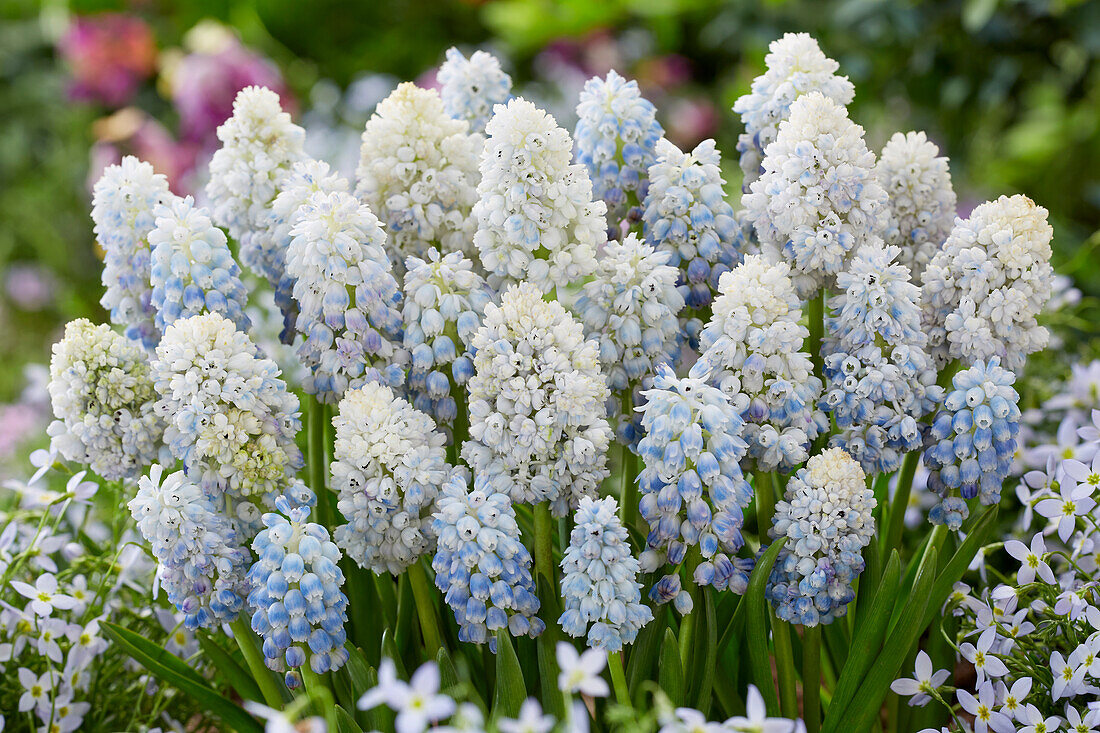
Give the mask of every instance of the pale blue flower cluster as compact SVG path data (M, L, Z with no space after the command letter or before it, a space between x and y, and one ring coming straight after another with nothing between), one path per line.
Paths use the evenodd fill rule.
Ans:
M656 161L655 145L663 136L664 130L657 120L655 106L641 95L636 81L628 81L612 69L604 79L594 77L588 80L580 94L577 110L578 120L574 135L577 161L586 166L593 184L593 194L606 203L609 224L613 229L624 216L636 222L641 216L640 204L644 201L648 184L648 170Z
M441 66L436 77L440 87L440 92L447 114L456 119L465 120L469 123L471 132L483 133L496 105L506 103L511 97L512 80L502 69L498 59L487 51L477 50L467 59L456 47L450 47L446 53L446 60Z
M463 473L456 470L443 485L434 516L433 527L439 541L432 564L437 587L443 592L459 626L459 641L488 644L495 651L495 631L505 627L512 636L538 637L546 626L537 616L540 605L531 571L532 557L522 542L514 508L507 494L494 491L477 480L471 492Z
M193 196L175 197L155 209L156 225L148 236L152 252L151 272L152 294L151 300L156 310L156 325L162 332L176 320L204 313L218 313L229 319L244 333L251 329L251 321L244 311L247 301L247 292L240 278L240 269L233 257L223 231L213 225L206 209L195 206Z
M183 615L186 629L206 628L235 621L248 593L246 572L251 559L231 522L218 511L210 497L180 471L164 475L164 467L154 463L147 477L140 478L136 495L128 504L132 516L158 563L157 576L169 599Z
M776 616L782 620L807 626L830 623L846 613L848 605L855 597L853 583L865 567L861 551L874 537L874 520L872 514L877 502L858 463L840 448L831 448L813 457L788 481L783 500L776 503L773 527L768 532L773 539L787 537L788 541L779 554L766 591L776 608Z
M944 524L956 532L969 514L966 500L977 497L982 505L996 505L1000 499L1001 487L1010 470L1020 428L1019 396L1013 385L1016 375L1000 366L999 358L993 357L987 362L981 361L953 376L953 389L944 397L942 409L936 414L930 433L932 442L925 450L924 462L929 471L928 488L943 497L941 503L930 511L929 518L933 524Z
M341 588L345 578L338 565L340 552L322 525L309 521L309 507L294 506L284 496L276 500L276 512L265 513L262 518L264 526L251 545L258 559L247 572L252 588L247 601L252 610L252 628L263 640L263 652L267 666L277 672L286 671L285 682L289 688L296 688L301 682L299 668L308 663L313 673L322 674L340 669L350 656L344 648L348 600Z
M640 563L631 555L628 533L617 514L618 506L614 498L595 499L583 497L574 518L574 526L561 565L564 575L561 588L565 608L558 622L571 637L587 636L589 647L611 652L620 651L624 645L633 643L640 629L653 618L652 610L641 602L641 584L636 581Z
M642 556L643 570L650 572L667 563L677 567L684 561L688 548L698 545L703 561L694 569L694 582L742 594L747 586L751 560L747 564L734 556L744 543L741 531L744 521L743 511L752 501L753 491L738 464L748 446L740 436L743 421L722 391L709 385L709 365L699 360L686 378L678 379L668 365L658 365L653 387L643 393L647 400L642 417L645 436L638 445L645 467L638 477L641 493L639 508L642 518L649 524L648 549ZM681 613L691 612L692 597L681 587L679 575L675 572L666 575L650 590L650 598L661 604L672 600Z

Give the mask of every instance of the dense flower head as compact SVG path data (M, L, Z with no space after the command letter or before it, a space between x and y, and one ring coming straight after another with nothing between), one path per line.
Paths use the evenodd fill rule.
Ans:
M846 106L854 98L854 87L846 76L836 76L839 64L825 55L814 38L805 33L789 33L769 44L769 52L765 58L766 72L754 79L750 92L736 100L732 110L741 115L746 131L739 136L737 147L740 157L740 166L744 173L744 189L748 192L750 184L763 174L762 162L766 149L777 137L779 126L790 116L793 103L802 96L812 92L818 92L839 105Z
M639 512L650 528L642 569L651 572L666 562L678 567L684 560L688 548L698 545L703 560L693 572L697 585L711 585L718 589L744 593L752 565L735 556L745 542L741 532L744 510L752 501L753 491L738 465L748 446L741 436L743 421L723 391L711 386L707 363L698 360L685 378L679 379L668 365L658 366L653 388L645 391L642 423L645 433L638 446L645 466L638 478L641 494ZM672 600L683 614L691 610L691 599L681 587L678 573L667 574L650 590L650 597L660 604Z
M586 166L592 182L594 195L605 202L611 227L628 213L628 208L639 206L644 199L648 182L648 171L655 161L655 144L663 138L664 130L656 119L656 107L641 95L636 81L628 81L612 69L605 78L595 77L588 80L581 91L577 108L578 122L574 133L577 161Z
M546 626L537 616L540 604L531 570L532 557L522 542L514 508L507 494L495 491L482 480L475 480L475 487L470 490L462 471L456 471L443 483L432 524L438 543L432 564L435 575L435 583L454 612L458 624L460 641L479 644L488 641L494 651L496 644L493 635L498 629L507 628L511 635L537 637Z
M1002 484L1009 473L1016 448L1021 414L1018 406L1019 396L1013 386L1015 374L1001 367L997 356L987 362L981 361L955 375L942 407L936 414L930 433L930 444L924 452L924 462L929 471L928 488L943 497L944 501L930 512L929 517L934 524L945 524L956 532L968 515L967 503L954 497L956 493L965 501L977 497L982 505L999 504Z
M460 405L455 399L465 399L461 390L473 373L473 359L470 348L473 337L482 322L486 305L493 300L494 294L485 281L474 269L473 262L457 251L441 255L435 250L428 252L427 260L408 258L404 283L404 347L409 352L411 361L408 383L414 405L434 418L442 425L451 425L464 405Z
M958 221L943 247L934 257L923 275L924 321L936 359L942 364L949 359L960 359L967 365L996 356L1011 370L1021 368L1027 355L1043 348L1049 339L1049 332L1035 320L1050 297L1054 272L1050 264L1052 228L1047 221L1047 210L1022 195L1004 196L976 207L968 219Z
M850 254L861 246L877 240L886 230L889 214L886 194L875 175L875 156L864 143L863 128L851 121L844 106L816 91L798 98L791 106L789 118L781 124L775 142L767 146L762 175L754 181L742 199L748 221L754 225L763 252L774 262L789 259L798 296L808 298L844 267Z
M313 673L322 674L340 669L350 656L345 648L348 599L341 589L345 578L339 566L340 552L323 525L308 521L310 508L291 506L283 497L276 501L277 512L263 514L263 528L253 541L252 548L258 558L247 573L252 589L247 599L252 611L252 629L262 638L265 663L275 671L286 671L285 681L288 687L295 688L300 684L300 674L296 669L308 663Z
M267 256L269 249L267 226L270 206L293 164L304 157L304 130L292 122L289 114L281 110L279 94L265 87L249 86L238 92L233 104L233 115L218 128L217 136L222 145L210 161L210 178L205 190L212 207L212 219L240 243L241 262L262 277L272 279Z
M883 149L876 167L876 174L880 184L886 191L890 220L884 235L886 244L900 246L899 262L907 266L916 280L950 234L956 215L957 198L952 185L948 159L939 155L939 148L922 132L894 133Z
M781 550L769 582L767 594L776 607L776 616L782 620L807 626L830 623L845 614L849 603L855 598L853 583L864 568L862 549L874 538L874 521L872 513L877 503L872 490L867 487L864 472L856 461L841 448L830 448L813 457L788 481L783 500L776 503L773 525L768 533L775 540L786 536L789 541Z
M495 279L504 282L530 282L545 292L574 283L591 274L595 270L597 248L606 241L605 204L593 198L591 181L583 164L571 164L573 143L568 133L557 125L553 117L520 97L497 107L486 128L487 138L480 163L481 180L477 190L479 198L472 210L478 224L474 239L486 271Z
M166 474L161 464L154 464L147 477L141 477L136 496L127 504L139 530L149 544L158 564L157 576L169 599L184 616L184 623L187 629L208 628L235 621L249 591L246 574L251 558L230 521L220 512L211 498L181 471Z
M331 471L333 488L338 492L338 509L348 521L334 530L335 541L355 563L379 573L400 574L420 557L433 549L434 537L429 518L439 488L451 470L445 461L445 436L437 431L431 418L413 407L388 387L372 382L346 392L339 405L339 414L332 419L336 437Z
M605 462L611 437L605 407L609 392L599 364L597 342L584 339L581 325L556 301L545 301L536 285L525 283L508 287L499 305L486 304L484 323L473 337L474 374L468 382L470 423L469 440L464 444L461 454L488 490L507 494L515 503L537 503L548 500L556 517L564 516L583 495L593 495L609 472Z
M95 325L85 319L77 319L66 325L64 337L53 346L48 389L55 420L47 429L53 444L65 458L87 465L93 471L109 481L136 476L157 457L164 425L153 409L156 398L148 357L138 344L116 333L108 325Z
M295 327L305 337L297 351L300 361L311 371L303 385L307 392L330 404L338 401L345 391L372 380L396 386L401 383L400 366L406 359L402 351L401 294L385 251L385 233L372 211L352 195L343 191L319 192L312 193L298 211L287 256L287 274L294 278L293 295L300 308Z
M611 652L620 651L624 645L633 643L639 630L653 618L652 610L641 602L641 584L636 581L640 563L631 554L627 531L617 514L618 506L614 498L595 499L583 496L574 518L574 524L561 565L563 571L562 592L565 609L558 621L566 633L573 637L587 636L589 647Z
M512 79L502 70L500 62L494 55L482 50L476 50L468 59L454 46L446 51L446 59L437 72L436 78L440 86L440 94L447 114L456 119L468 121L471 132L480 133L484 131L487 123L492 116L495 105L507 102L511 96Z
M171 197L166 176L154 172L153 166L132 156L125 156L119 165L108 166L94 187L91 215L97 239L104 252L102 279L105 291L99 303L110 312L111 321L124 329L126 336L151 349L160 338L154 322L155 310L151 300L150 268L151 252L148 237L155 224L153 210Z
M387 244L394 267L402 272L407 256L426 257L428 250L473 252L472 237L475 222L470 215L477 193L479 155L482 143L479 137L468 133L468 124L448 116L438 92L406 81L377 106L362 135L356 193L384 223L388 234Z
M260 355L250 338L219 314L211 313L178 320L167 328L152 363L158 400L154 410L169 423L163 439L173 454L183 462L187 476L215 498L227 492L235 499L272 501L304 462L294 439L300 427L299 399L288 389L275 362ZM255 518L248 503L239 505L240 519L251 523Z
M156 310L156 326L162 332L176 320L208 312L221 314L230 320L241 330L247 332L252 325L244 311L247 301L247 292L240 278L240 269L230 251L224 232L213 225L206 210L195 206L193 197L174 197L155 209L156 227L147 235L152 251L151 274L152 302Z
M809 331L801 322L801 303L794 289L786 263L769 264L762 255L748 255L742 263L721 277L718 294L712 306L713 315L700 335L701 358L715 370L713 378L727 395L745 423L742 435L748 444L748 454L759 471L789 470L807 460L810 442L828 426L816 404L823 386L815 375L809 355L801 349Z

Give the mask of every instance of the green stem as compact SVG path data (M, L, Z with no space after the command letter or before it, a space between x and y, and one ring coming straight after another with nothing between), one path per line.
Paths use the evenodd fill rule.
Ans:
M820 684L821 674L821 642L822 630L820 625L805 626L802 641L802 673L803 695L803 720L806 726L806 733L816 733L820 730L821 716L820 696L821 688Z
M882 556L888 558L892 549L898 547L904 528L904 518L911 494L913 480L920 458L920 451L914 450L907 454L904 459L893 499L890 504L886 537L886 542Z
M247 666L260 689L265 702L270 707L277 709L282 708L283 700L276 680L264 663L262 654L254 634L242 614L231 625L234 637L241 651Z
M617 702L624 706L631 706L631 701L625 675L621 652L612 652L608 658L608 665Z
M556 594L556 575L553 560L553 544L554 524L549 507L549 503L544 501L533 506L535 538L535 566L537 575L542 575L547 583L550 591Z
M771 526L775 503L774 473L770 472L759 472L755 474L754 488L757 510L757 517L758 535L763 543Z
M310 487L317 496L318 512L320 523L331 529L333 522L326 487L328 468L325 458L327 407L315 398L310 403L308 419L308 451Z
M419 561L408 567L408 573L414 596L423 638L426 648L433 658L443 646L440 635L440 622L433 599L432 589L422 563L424 561Z
M333 731L338 730L335 714L335 704L333 694L323 678L312 670L308 662L299 667L306 690L313 704L314 710L325 717L327 728Z
M790 627L788 623L777 618L774 614L770 614L771 618L776 666L779 686L780 708L783 717L792 719L797 717L798 711L793 650L790 635Z
M693 580L693 575L702 558L698 546L693 546L689 549L684 564L688 580L684 584L689 590L693 604L692 611L683 617L680 625L678 641L681 662L686 665L689 659L693 659L693 652L695 637L697 630L697 618L699 614L703 613L701 589Z
M808 318L809 336L807 342L807 347L813 363L815 373L819 378L823 376L823 366L822 343L824 334L825 304L826 292L823 286L814 297L808 302Z

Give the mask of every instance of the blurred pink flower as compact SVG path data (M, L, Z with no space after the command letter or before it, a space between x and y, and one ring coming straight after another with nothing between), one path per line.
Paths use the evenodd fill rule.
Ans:
M8 268L5 279L5 289L10 300L19 308L26 311L37 311L48 305L53 299L56 288L56 283L51 273L42 266L35 264L14 264Z
M150 163L156 171L166 175L173 191L181 195L191 192L192 188L189 176L198 161L200 150L196 143L176 141L164 126L141 110L129 106L93 124L93 134L97 141L91 147L88 183L89 190L102 174L103 169L112 164L118 163L124 155L131 154Z
M58 50L69 66L72 76L70 95L75 99L98 102L114 108L128 102L142 82L154 73L157 54L156 44L151 30L141 18L119 13L104 13L99 15L76 17L58 43Z
M667 137L683 149L691 149L699 142L714 135L718 125L718 117L714 104L704 98L680 98L672 102L667 117Z
M21 403L0 405L0 461L12 458L18 449L28 438L36 435L41 429L45 421L42 411L29 404Z

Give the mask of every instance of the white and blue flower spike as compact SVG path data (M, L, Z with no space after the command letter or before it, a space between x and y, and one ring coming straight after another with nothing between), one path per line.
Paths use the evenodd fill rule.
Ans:
M483 50L476 50L468 59L454 46L446 51L446 58L439 70L436 78L440 85L440 95L447 113L455 119L468 121L472 133L483 133L496 105L506 103L511 97L512 79L502 70L500 62L495 56Z

